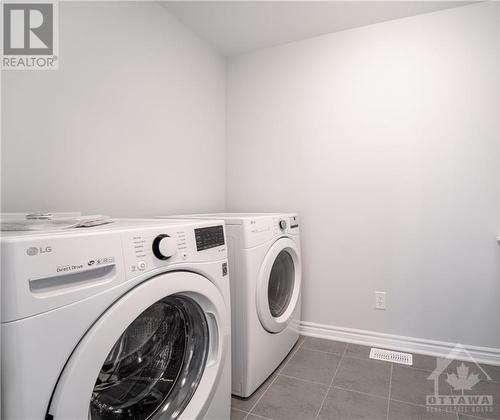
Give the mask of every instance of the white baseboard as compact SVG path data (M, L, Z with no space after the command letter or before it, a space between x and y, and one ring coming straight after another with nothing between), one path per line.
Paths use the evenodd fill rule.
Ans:
M439 341L381 333L371 331L348 328L302 321L300 326L300 330L302 335L370 346L396 350L439 357L445 357L451 353L456 348L457 343ZM453 357L459 359L468 360L472 359L478 363L481 363L500 366L500 348L494 348L474 346L461 344L462 353L453 352Z

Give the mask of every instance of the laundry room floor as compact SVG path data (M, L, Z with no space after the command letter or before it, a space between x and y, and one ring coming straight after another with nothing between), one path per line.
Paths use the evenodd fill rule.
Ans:
M370 347L302 336L284 361L265 383L248 399L232 397L231 420L285 419L289 420L324 419L433 419L472 420L480 418L500 419L500 366L477 365L470 362L451 361L438 376L439 395L492 395L493 405L484 412L463 414L443 411L431 412L426 409L426 396L434 394L434 381L427 378L436 370L436 357L413 354L413 367L369 359ZM471 385L472 391L455 391ZM461 382L452 387L453 378Z

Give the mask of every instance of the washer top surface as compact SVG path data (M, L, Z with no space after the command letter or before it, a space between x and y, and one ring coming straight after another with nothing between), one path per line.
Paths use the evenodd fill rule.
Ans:
M53 236L66 235L75 235L93 233L100 233L104 232L136 230L143 228L152 228L156 227L160 228L166 226L193 226L201 222L191 219L113 219L113 222L97 226L89 227L84 227L61 229L55 229L24 231L1 231L2 241L17 239L23 239L47 235ZM218 222L223 223L220 219Z

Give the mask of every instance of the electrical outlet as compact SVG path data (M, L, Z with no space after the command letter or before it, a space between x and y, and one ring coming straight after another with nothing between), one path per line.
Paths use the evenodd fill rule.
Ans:
M375 294L375 307L376 309L385 310L386 308L386 292L376 291Z

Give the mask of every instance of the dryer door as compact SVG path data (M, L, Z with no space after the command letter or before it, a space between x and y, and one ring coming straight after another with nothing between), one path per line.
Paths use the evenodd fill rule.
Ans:
M171 272L149 279L126 294L105 312L83 338L71 356L56 386L48 413L56 419L83 419L96 420L201 418L208 407L221 375L227 350L229 331L229 315L222 296L216 286L203 276L187 272Z
M261 268L257 285L257 294L256 299L258 315L262 325L268 332L277 333L283 330L289 323L299 299L301 286L301 268L299 251L294 241L288 238L282 238L275 242L266 255Z

